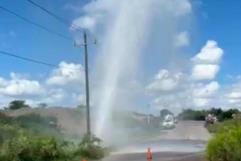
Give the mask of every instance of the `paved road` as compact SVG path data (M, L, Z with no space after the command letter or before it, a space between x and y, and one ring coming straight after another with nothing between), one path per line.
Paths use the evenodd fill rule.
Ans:
M209 140L211 136L207 130L208 129L204 128L204 122L202 121L182 121L178 123L175 129L166 131L164 132L158 137L155 139L160 139L177 140L196 140L207 141Z
M155 152L188 152L190 153L204 151L206 144L207 140L210 139L211 135L209 133L205 127L204 129L204 122L196 121L183 121L178 123L177 127L175 129L162 131L160 129L160 134L154 137L149 138L151 139L142 140L138 142L126 144L118 148L117 147L116 153L120 154L127 153L138 153L145 152L148 147L153 148L151 149Z
M162 132L160 130L160 135L155 137L152 139L132 144L134 143L120 147L110 156L104 159L104 161L146 161L145 154L146 150L149 146L154 153L153 157L153 161L204 161L203 152L205 148L207 140L212 136L208 132L204 127L204 122L194 121L180 121L175 129Z
M198 153L154 153L153 156L153 161L205 161L205 160L202 154ZM138 153L136 154L132 154L114 155L110 156L104 159L103 161L146 161L146 158L145 153Z

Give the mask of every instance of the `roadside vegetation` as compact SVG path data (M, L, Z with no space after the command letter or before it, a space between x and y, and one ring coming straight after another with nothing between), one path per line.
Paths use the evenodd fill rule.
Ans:
M215 135L209 142L206 151L206 155L208 160L211 161L240 161L241 155L241 120L239 119L236 119L232 120L226 121L217 125L212 126L213 130L214 133L215 131Z
M181 112L178 117L179 119L184 120L189 120L204 121L206 116L209 114L211 114L215 115L220 122L227 120L232 119L234 114L238 114L240 113L239 110L235 109L223 110L220 108L213 108L209 110L200 110L186 109Z
M80 141L73 142L66 140L59 129L57 125L57 119L52 117L45 117L35 114L29 114L15 117L11 117L6 115L3 110L0 114L0 160L3 161L78 161L82 159L89 159L94 160L103 158L107 153L107 149L100 147L101 140L95 137L91 136L84 136ZM5 110L15 110L23 108L31 108L24 103L26 102L19 101L15 101L9 104L9 107L5 108ZM24 107L20 106L24 105Z
M223 110L219 108L213 108L209 110L195 110L189 109L185 110L179 115L179 119L186 120L190 120L203 121L205 120L207 115L211 114L217 118L217 122L207 124L206 128L207 128L209 132L213 134L212 138L208 143L206 150L206 157L208 161L240 161L241 155L241 114L239 110L235 109Z
M207 127L210 132L214 134L214 136L209 142L206 151L206 155L208 160L211 161L240 161L241 155L240 150L241 152L241 119L240 114L236 113L235 113L231 119L227 119L221 122L216 122L218 123L208 125Z

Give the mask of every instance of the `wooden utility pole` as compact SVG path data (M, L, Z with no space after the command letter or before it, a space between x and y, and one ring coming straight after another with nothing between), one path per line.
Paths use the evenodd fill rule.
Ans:
M83 32L84 44L84 52L85 60L84 58L85 62L85 82L86 98L86 113L87 117L86 115L87 129L87 135L91 136L91 129L90 112L90 106L89 89L89 79L88 62L88 46L87 35L86 31Z

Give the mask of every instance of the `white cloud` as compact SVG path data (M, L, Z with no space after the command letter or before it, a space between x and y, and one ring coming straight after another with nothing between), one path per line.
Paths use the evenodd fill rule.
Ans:
M80 28L89 29L91 31L93 31L96 25L96 19L94 17L86 16L85 17L81 17L77 19L75 19L72 23L71 27L69 28L72 30L76 30Z
M207 43L200 53L199 53L189 62L194 65L191 70L186 73L182 73L178 72L174 73L167 70L162 70L156 75L154 80L148 85L147 89L151 90L156 92L156 97L152 100L151 106L162 108L171 108L176 110L180 112L180 109L185 108L207 108L213 105L216 105L215 99L218 99L217 93L221 88L220 84L216 81L207 82L207 80L213 80L216 76L220 69L219 63L220 63L223 53L222 49L220 49L215 41L208 41ZM208 54L215 56L209 59ZM206 83L199 83L204 80L206 80ZM162 91L168 91L166 93Z
M195 82L191 82L186 80L188 82L181 82L186 84L182 87L186 87L178 91L174 91L167 93L160 93L155 96L151 103L151 107L157 109L161 109L166 108L171 110L174 112L181 112L182 109L189 108L197 108L199 109L204 108L208 108L212 106L213 100L215 100L220 87L219 83L214 81L210 83L206 84L196 84Z
M36 105L43 102L48 104L51 106L69 106L74 107L79 104L83 104L83 92L82 88L84 83L84 73L82 65L80 64L62 62L59 64L59 68L55 69L51 72L50 76L46 78L46 80L39 81L30 79L29 76L13 73L10 74L10 79L7 79L0 77L0 99L1 97L0 103L3 108L3 105L7 105L11 100L16 99L23 99L32 105Z
M208 104L210 100L206 98L195 98L193 99L194 107L202 107L202 108L208 105Z
M147 89L153 92L162 91L170 91L175 90L178 86L183 76L183 74L181 73L172 73L165 69L161 70L160 70L158 74L155 77L153 81L147 87Z
M174 9L174 11L177 16L184 15L188 14L192 12L192 7L191 3L187 0L176 0L177 3L180 3L176 5L179 6L178 9Z
M192 94L190 95L192 96L191 99L193 103L193 107L209 108L209 107L213 105L209 103L216 99L216 95L220 88L219 82L213 81L207 84L199 84L193 83L191 88L190 90Z
M174 90L178 87L179 83L181 80L183 75L181 74L183 73L171 73L167 70L163 69L164 70L160 70L159 72L155 77L153 81L147 87L148 90L153 91L170 91Z
M219 64L222 58L224 52L223 51L218 45L216 41L210 40L209 40L203 48L202 48L200 53L199 53L190 60L194 63L194 65L192 71L192 79L197 80L213 80L219 72L220 68Z
M182 108L186 106L186 104L184 100L181 95L175 94L169 94L167 95L162 95L158 97L157 97L152 101L150 105L152 109L157 110L165 109L169 109L171 111L175 113L181 112Z
M0 77L0 88L6 86L7 82L6 80Z
M231 104L232 104L236 105L241 103L241 99L230 99L227 101ZM236 108L241 106L239 105L237 106L236 107Z
M65 62L61 62L59 65L59 68L54 70L51 74L49 78L47 79L47 83L48 85L65 86L74 85L79 84L80 85L84 83L84 70L82 66L83 65L78 64L70 63L69 64Z
M43 93L44 91L44 90L38 81L34 80L30 80L22 78L18 78L14 73L11 74L11 78L10 80L6 80L2 78L0 78L0 94L3 95L12 96L14 97L23 96L38 95Z
M234 91L230 93L226 96L229 98L234 99L241 99L241 91L236 92Z
M224 93L225 97L224 95L224 99L226 99L230 105L232 105L234 107L241 107L240 102L241 104L241 83L240 79L237 79L236 82L230 85L229 84L227 88L226 86L226 89Z
M45 102L51 105L60 105L60 104L64 102L62 101L67 101L66 98L67 94L66 93L63 89L59 89L60 88L56 89L49 89L48 92L47 92L45 97L42 97L41 101L39 102ZM65 105L64 103L63 105Z
M216 41L210 40L208 41L207 41L206 45L201 49L200 53L199 53L193 58L193 62L196 64L219 64L223 55L223 49L221 49L218 45Z
M190 40L189 33L186 31L180 33L175 37L174 46L179 47L184 47L189 45L190 44Z
M193 91L193 96L196 97L205 98L209 98L215 95L218 90L219 90L220 86L218 82L213 81L213 82L210 83L205 85L200 85L195 89Z
M198 64L194 66L192 70L192 79L197 80L211 80L215 78L220 69L221 68L217 65L205 64Z

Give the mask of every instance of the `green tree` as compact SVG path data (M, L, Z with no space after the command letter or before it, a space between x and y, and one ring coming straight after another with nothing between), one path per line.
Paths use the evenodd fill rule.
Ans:
M201 111L191 109L186 109L182 111L183 112L179 114L179 119L186 120L205 120L206 115L210 112L206 111L203 110Z
M24 108L30 108L30 106L24 103L26 102L23 100L15 100L11 102L10 101L8 108L8 109L12 110L16 110Z
M172 112L167 109L162 109L160 112L160 118L163 119L164 119L165 116L169 114L174 114Z
M38 106L38 108L47 108L48 106L48 104L44 103L39 103Z

